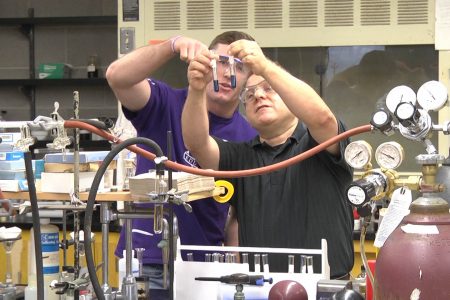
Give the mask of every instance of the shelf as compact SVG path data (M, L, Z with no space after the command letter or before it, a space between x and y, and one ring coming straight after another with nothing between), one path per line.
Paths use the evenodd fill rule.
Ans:
M85 16L83 17L54 17L22 18L0 18L0 25L41 25L62 24L75 25L98 24L117 24L117 16Z
M148 198L139 196L133 196L128 192L109 192L105 193L98 193L95 201L135 201L139 200L143 201L148 200ZM219 196L225 192L225 188L221 187L216 187L213 191L201 192L189 194L188 198L188 202L206 198L214 196ZM69 194L61 193L50 193L38 192L37 196L39 200L69 201L70 199ZM3 194L6 199L14 199L29 200L29 192L9 192L3 191ZM83 191L80 195L80 200L85 201L88 199L88 193Z
M103 85L107 84L107 80L104 78L66 78L64 79L0 79L0 86L12 86L16 85L27 86L57 86L72 85L81 84L85 86L88 85Z
M36 88L42 86L72 86L76 85L91 86L107 86L107 82L105 78L79 78L57 79L37 79L36 69L35 46L35 30L38 26L47 25L60 25L58 26L77 25L91 26L100 25L110 25L117 26L117 15L95 16L78 16L56 17L35 17L33 7L28 10L28 17L18 18L0 18L0 26L18 26L20 30L26 37L29 43L29 78L25 79L0 79L0 86L17 86L21 87L22 92L27 96L30 101L30 119L36 118Z

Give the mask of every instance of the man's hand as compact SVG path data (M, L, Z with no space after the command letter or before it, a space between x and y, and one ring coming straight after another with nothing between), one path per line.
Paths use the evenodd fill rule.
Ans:
M185 61L189 63L196 56L203 51L209 49L206 45L199 41L188 37L178 36L171 39L172 45L171 43L173 53L179 53L180 57L180 60Z
M238 40L229 45L228 50L229 55L239 58L250 71L256 75L262 75L267 67L271 62L265 56L262 50L258 44L254 41L244 40Z
M188 80L190 88L196 90L204 90L209 82L212 80L213 76L212 74L211 61L213 58L217 58L215 54L212 53L208 50L204 50L194 57L191 61L188 68Z

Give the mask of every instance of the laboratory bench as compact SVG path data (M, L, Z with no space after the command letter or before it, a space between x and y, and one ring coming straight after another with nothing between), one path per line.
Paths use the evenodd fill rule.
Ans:
M13 247L12 254L13 282L16 284L28 284L28 258L30 231L32 227L32 218L27 216L22 215L8 218L1 218L1 226L10 227L15 226L22 229L21 239L15 242ZM117 260L114 255L114 251L118 241L121 228L119 222L111 222L109 226L110 231L109 236L109 263L109 283L114 286L118 279L118 269ZM92 231L95 235L93 241L94 244L93 249L94 259L97 266L101 261L102 246L101 231L101 224L98 222L92 222ZM63 241L63 223L62 218L51 218L50 223L59 227L59 240ZM69 245L67 253L67 264L72 266L74 257L73 246ZM6 265L6 256L4 247L0 245L0 265ZM73 231L73 219L69 217L67 223L67 234L66 238L70 239L70 232ZM0 267L0 282L5 282L5 269ZM60 249L60 266L64 265L63 249ZM101 269L96 275L101 279ZM81 223L85 220L82 214ZM84 227L80 226L81 230Z
M22 238L14 243L12 254L13 256L13 282L16 284L27 284L28 256L28 243L32 226L32 220L31 216L22 215L0 219L1 226L10 227L16 226L22 229ZM109 259L108 263L109 269L109 276L108 281L111 286L115 287L118 280L118 259L115 257L114 252L119 239L121 226L118 220L109 224L109 238L108 245ZM96 196L96 202L110 202L112 206L118 201L126 201L147 200L148 197L133 196L128 192L119 192L98 193ZM92 222L92 231L95 235L94 240L93 252L96 265L101 262L102 245L101 232L101 222ZM69 194L37 192L37 198L41 201L67 201L70 200ZM212 196L220 195L224 193L224 187L218 187L212 191L189 194L188 201L192 201ZM3 196L7 199L29 200L29 192L3 192ZM62 241L63 237L63 218L51 218L49 223L60 227L59 240ZM66 225L67 234L73 231L73 218L70 217L71 212L68 211L68 216ZM73 247L69 246L67 253L67 265L73 265ZM0 265L5 265L5 248L0 246ZM83 201L87 201L89 193L81 192L79 198ZM5 270L0 267L0 282L4 282L5 278ZM80 229L83 229L84 219L84 212L80 211ZM63 250L60 249L60 266L64 266L63 257ZM93 216L93 220L98 220L99 209L95 209ZM101 268L97 273L98 277L101 278ZM66 238L70 238L69 234Z

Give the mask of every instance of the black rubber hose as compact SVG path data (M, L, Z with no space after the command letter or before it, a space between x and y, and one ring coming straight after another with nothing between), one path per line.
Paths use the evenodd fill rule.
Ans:
M87 264L87 266L91 282L93 286L97 299L104 300L105 298L96 273L96 270L91 243L91 234L92 218L96 195L102 178L112 160L125 148L135 144L143 144L153 148L157 157L163 157L163 152L157 143L147 138L138 137L128 139L117 145L111 150L105 158L97 171L91 186L89 193L85 212L84 227L84 239L85 253Z
M44 290L43 265L42 250L41 237L40 222L38 204L36 190L32 165L32 160L31 153L27 150L24 154L24 158L26 174L27 181L32 213L33 233L35 248L36 277L37 285L37 299L44 299Z

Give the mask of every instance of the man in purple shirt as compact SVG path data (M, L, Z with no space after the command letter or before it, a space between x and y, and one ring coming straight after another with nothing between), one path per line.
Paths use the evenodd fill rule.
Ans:
M167 131L171 131L173 136L171 157L179 163L196 166L196 162L184 146L181 127L181 114L189 88L175 89L163 82L148 78L177 54L184 61L189 62L201 51L209 47L198 41L180 35L159 44L142 47L113 62L108 69L106 75L109 84L122 105L122 111L136 129L138 136L147 137L158 143L167 157ZM236 65L236 88L231 87L230 69L228 63L218 61L217 72L219 84L219 92L214 91L213 82L210 82L206 91L208 103L210 134L231 141L245 141L255 136L256 132L238 112L239 94L250 74L240 65ZM183 206L174 205L174 211L178 219L180 240L182 244L201 245L237 245L237 224L233 223L226 242L224 228L228 213L229 205L219 203L212 199L191 202L193 213L186 212ZM162 289L162 264L161 249L156 246L162 237L153 233L153 219L135 219L133 223L133 248L145 248L144 257L144 272L151 277L151 289ZM209 49L214 49L217 54L226 55L227 46L233 42L240 39L254 40L251 36L239 31L228 31L219 35L211 42ZM136 174L147 172L154 167L154 163L138 155ZM125 247L124 229L122 230L119 242L115 252L116 256L122 257L122 251Z

